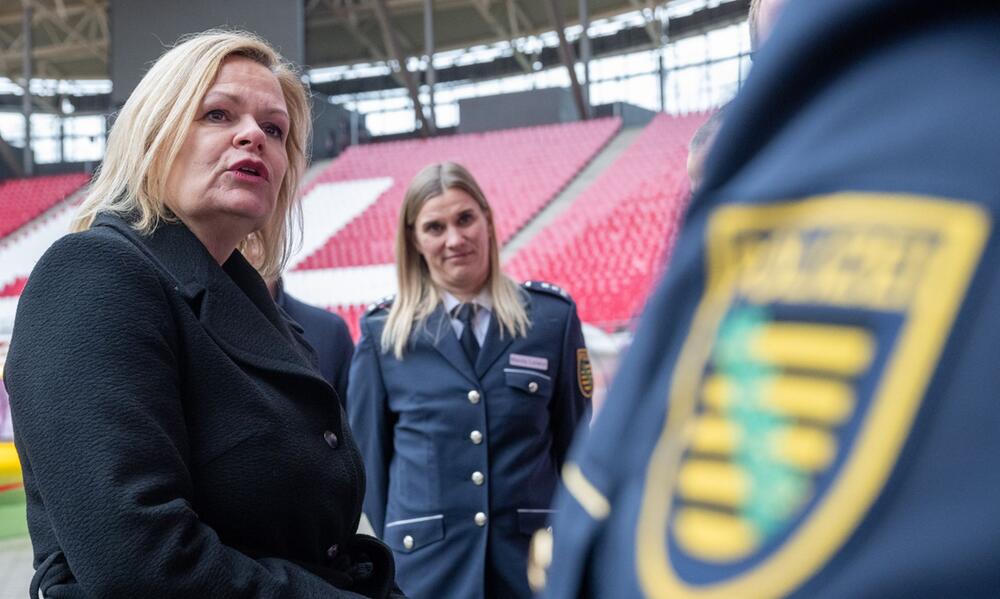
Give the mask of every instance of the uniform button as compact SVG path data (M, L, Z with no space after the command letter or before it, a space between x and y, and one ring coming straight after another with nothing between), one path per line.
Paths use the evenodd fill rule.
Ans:
M538 388L538 383L534 381L531 381L528 385L528 392L533 393L537 392Z
M474 404L478 404L481 398L480 393L476 390L469 391L467 396L470 403Z
M487 518L486 514L482 512L475 513L474 520L476 525L481 527L485 526L486 522L487 522Z
M406 550L411 550L414 545L414 540L412 536L406 535L403 539L403 545Z
M336 449L339 445L339 441L338 437L333 431L326 430L323 435L326 442L331 448Z
M484 483L485 477L483 473L478 471L472 472L471 479L475 485L480 486Z
M472 443L478 445L482 443L483 437L482 433L478 430L474 430L470 433L469 437Z
M327 556L331 559L336 558L339 552L339 544L332 544L327 550Z

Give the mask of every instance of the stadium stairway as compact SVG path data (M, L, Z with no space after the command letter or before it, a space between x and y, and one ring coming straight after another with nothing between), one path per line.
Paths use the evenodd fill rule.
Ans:
M686 167L687 143L706 117L705 113L676 116L660 114L655 117L620 155L575 200L571 208L563 212L505 263L505 270L516 277L546 280L565 288L576 299L581 319L611 332L626 328L641 308L656 279L666 267L673 239L681 221L689 195Z
M555 221L589 187L596 181L603 171L616 162L619 157L643 131L643 127L632 127L623 129L605 146L564 190L501 248L501 259L506 260L514 255L538 233Z

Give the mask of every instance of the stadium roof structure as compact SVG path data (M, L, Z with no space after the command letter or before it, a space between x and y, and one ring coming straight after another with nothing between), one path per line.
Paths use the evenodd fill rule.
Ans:
M425 121L418 90L420 84L480 81L525 73L604 56L662 47L667 39L676 39L745 19L749 0L586 0L588 21L639 10L641 22L589 41L584 51L579 41L566 41L565 28L581 23L580 0L292 0L304 3L305 69L380 63L392 65L392 70L312 82L312 90L330 97L407 88L421 134L434 133L434 125ZM110 80L110 50L112 33L108 15L117 0L0 0L0 75L16 81L23 73L26 45L32 49L31 74L33 79L78 80ZM509 51L485 62L457 61L444 68L410 71L411 60L426 55L425 37L433 41L433 53L507 43ZM74 114L107 114L113 110L111 94L72 94L71 103ZM553 31L557 32L559 47L536 44L530 56L519 41ZM32 112L62 114L60 103L46 96L32 96ZM692 6L691 10L670 18L664 27L654 9L665 6ZM569 69L571 88L581 116L588 111L574 69ZM0 110L23 110L23 100L19 94L0 94ZM425 7L433 5L432 35L426 35ZM25 25L30 14L31 28Z
M25 10L30 6L32 13L31 44L33 48L33 77L56 79L109 79L109 52L111 37L109 13L113 0L0 0L0 74L16 80L21 74L24 42L22 33ZM389 25L404 56L424 55L424 0L299 0L305 3L305 60L307 68L316 68L383 61L392 56L387 46L378 9L382 4ZM434 39L437 52L508 41L553 30L549 4L555 1L567 24L579 23L578 0L433 0ZM628 45L659 46L661 35L658 22L652 20L653 8L667 3L651 0L588 0L589 18L593 20L630 11L648 9L649 20L639 33L646 39L632 40ZM684 23L670 24L668 35L716 24L721 20L745 18L747 0L720 3L683 19ZM520 69L531 70L532 63L515 51L513 60Z
M495 43L538 34L554 29L547 7L550 0L434 0L434 34L436 51L445 51ZM306 56L312 67L383 60L386 56L374 0L311 0L306 7ZM404 53L409 56L424 54L424 0L386 0L386 7ZM653 0L587 0L591 19L654 6ZM578 22L578 0L559 0L566 21Z

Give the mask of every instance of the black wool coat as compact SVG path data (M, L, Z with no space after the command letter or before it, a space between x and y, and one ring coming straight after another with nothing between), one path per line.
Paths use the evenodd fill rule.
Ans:
M27 495L28 522L35 555L32 596L115 598L240 598L385 597L394 591L394 568L390 551L376 539L356 535L365 484L362 462L334 390L316 371L313 354L277 310L258 274L237 251L220 267L184 224L164 224L149 236L140 236L121 218L104 215L88 231L63 237L45 254L32 273L20 301L5 373Z

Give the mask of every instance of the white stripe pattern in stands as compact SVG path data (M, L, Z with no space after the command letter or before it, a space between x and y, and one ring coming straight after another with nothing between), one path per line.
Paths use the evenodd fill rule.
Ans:
M301 247L291 258L288 263L288 270L293 269L306 258L325 245L327 241L351 221L360 215L384 193L393 184L393 179L389 177L372 178L319 184L309 191L302 200L303 222L303 234Z
M396 276L394 263L385 265L290 271L286 272L284 276L285 287L291 295L309 304L326 307L330 306L368 304L388 295L396 293Z

